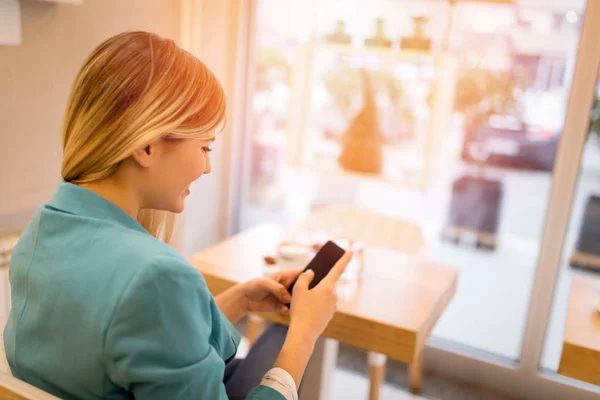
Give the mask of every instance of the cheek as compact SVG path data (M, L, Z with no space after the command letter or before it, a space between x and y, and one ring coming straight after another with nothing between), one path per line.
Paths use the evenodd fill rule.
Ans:
M204 174L209 166L208 161L208 155L200 147L199 149L193 141L184 143L175 151L168 155L168 165L165 166L164 173L165 184L169 186L175 191L179 191L190 185L194 181Z

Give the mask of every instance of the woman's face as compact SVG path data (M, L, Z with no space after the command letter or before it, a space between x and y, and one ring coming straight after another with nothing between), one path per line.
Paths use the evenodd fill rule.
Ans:
M147 208L169 211L179 213L183 211L185 198L190 194L190 185L201 176L211 172L211 165L209 157L210 147L214 139L161 139L152 145L155 159L148 171L147 188L144 201Z

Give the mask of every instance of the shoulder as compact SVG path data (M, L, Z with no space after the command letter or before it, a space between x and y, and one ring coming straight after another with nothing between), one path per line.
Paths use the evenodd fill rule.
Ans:
M200 283L204 287L205 283L203 277L200 272L196 269L174 249L170 248L163 251L158 251L155 249L151 252L141 256L142 260L139 264L133 282L142 282L146 280L160 279L190 281L196 284Z
M168 271L191 275L200 276L199 272L172 246L156 238L144 231L131 229L113 221L95 220L82 219L71 225L71 228L63 230L60 235L63 242L67 239L74 250L80 250L85 248L85 252L80 252L80 256L84 256L89 263L98 264L98 268L105 270L113 270L124 280L130 279L134 276L154 275L163 274Z
M205 346L211 334L211 329L214 312L213 305L214 301L201 274L197 270L181 257L167 252L163 253L155 252L150 261L138 264L135 273L129 274L127 282L124 283L116 300L112 315L109 321L106 342L108 346L113 346L120 340L135 337L142 338L157 345L172 337L185 343L199 341Z
M195 281L196 288L204 289L205 285L202 275L172 246L157 239L142 229L133 229L118 222L110 219L93 218L56 211L44 206L42 210L40 234L45 249L60 249L60 260L62 265L70 265L75 269L89 272L82 280L97 279L99 285L106 286L113 299L121 297L132 287L146 283L162 284L177 279Z
M194 267L173 247L151 236L132 231L131 236L126 238L127 246L121 246L117 252L120 266L127 270L127 274L122 274L130 279L126 286L123 295L141 295L139 288L151 286L152 291L160 292L165 294L171 291L177 291L179 297L186 293L190 294L208 296L209 292L203 277L199 271Z
M156 268L176 269L180 269L184 271L196 271L186 259L172 246L158 239L147 233L143 233L135 231L128 231L122 237L122 242L119 246L121 252L123 256L136 258L144 266Z
M168 326L174 327L182 324L188 326L184 331L190 331L188 324L192 323L210 326L213 299L200 272L179 255L168 252L155 252L145 255L145 260L136 264L135 268L130 268L125 276L115 300L112 320L129 327L128 329L139 329L134 327L141 327L164 323Z

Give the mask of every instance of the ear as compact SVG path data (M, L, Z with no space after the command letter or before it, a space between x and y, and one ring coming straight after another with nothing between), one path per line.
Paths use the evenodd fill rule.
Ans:
M153 165L155 159L157 154L157 150L155 144L150 144L142 148L136 149L132 155L133 160L142 168L147 168Z

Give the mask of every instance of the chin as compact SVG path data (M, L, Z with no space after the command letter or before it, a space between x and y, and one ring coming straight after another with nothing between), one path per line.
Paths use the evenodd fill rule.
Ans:
M169 207L169 211L173 213L178 214L183 212L185 207L185 200L187 196L185 194L181 194L176 200L171 203L171 207Z
M183 202L180 204L178 204L170 210L172 213L179 214L183 212L185 207Z

